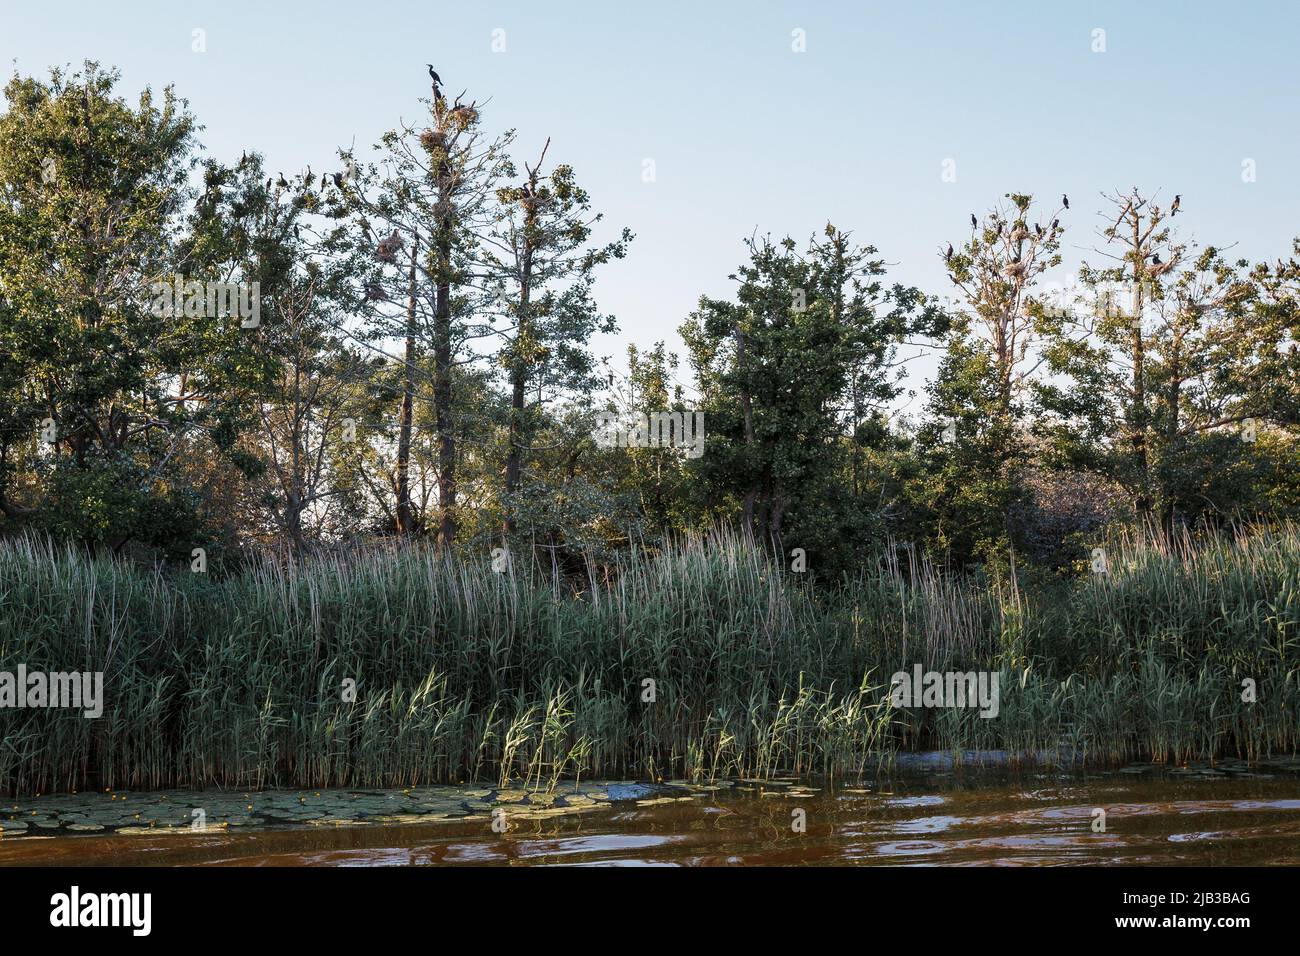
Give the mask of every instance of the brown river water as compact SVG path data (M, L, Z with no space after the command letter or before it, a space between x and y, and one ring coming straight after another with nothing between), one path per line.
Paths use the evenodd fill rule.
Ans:
M0 865L249 865L272 866L609 865L1300 865L1300 763L1295 758L1252 766L1234 762L1171 768L1140 765L1104 772L919 768L858 782L729 782L715 789L582 782L537 801L532 815L521 792L435 788L424 791L279 791L259 794L171 793L167 795L116 794L32 799L5 804L9 826L0 837ZM78 799L135 811L122 819L157 819L159 828L98 826L73 802ZM215 817L233 822L195 833L183 822L205 802ZM217 806L244 803L251 816L240 818ZM294 821L276 820L273 804L298 815ZM404 814L374 817L376 805ZM1098 832L1099 810L1105 810L1105 832ZM435 823L418 814L441 810ZM46 821L21 830L23 820Z

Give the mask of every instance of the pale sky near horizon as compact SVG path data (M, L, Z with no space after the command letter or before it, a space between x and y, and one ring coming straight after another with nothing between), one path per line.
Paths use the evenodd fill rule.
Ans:
M487 130L518 129L518 159L532 158L550 135L550 160L572 164L613 233L624 225L637 233L627 259L607 268L596 283L597 300L623 327L596 348L621 364L625 343L680 345L675 331L701 295L727 296L744 238L758 230L803 240L829 220L875 246L892 265L889 278L947 296L938 250L966 235L969 213L984 211L1008 191L1030 191L1054 208L1062 191L1071 196L1063 282L1095 239L1101 191L1132 187L1183 198L1178 223L1189 237L1258 260L1287 254L1300 230L1300 75L1293 46L1300 33L1300 5L1273 0L1241 3L987 2L462 3L439 2L256 4L244 2L28 3L0 2L0 63L29 75L89 58L121 69L125 97L173 83L205 128L199 138L210 153L228 161L245 149L262 151L271 170L330 169L339 145L369 145L400 118L414 118L429 88L424 63L434 62L448 90L487 99ZM934 363L917 361L908 386L919 389ZM205 30L206 53L193 52L193 30ZM1242 161L1254 160L1257 180L1243 183ZM941 181L946 159L955 161L956 182ZM792 50L794 30L804 30L806 51ZM1097 29L1105 30L1105 52L1093 52ZM655 182L642 181L647 158L655 164Z

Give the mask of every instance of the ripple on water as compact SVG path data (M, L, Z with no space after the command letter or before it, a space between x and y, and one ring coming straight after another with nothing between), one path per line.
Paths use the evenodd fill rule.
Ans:
M943 805L948 802L947 798L937 795L930 795L899 797L887 797L884 801L888 806L903 807L923 807Z
M892 857L912 857L924 855L930 855L943 851L944 847L937 843L922 841L904 841L902 842L891 842L878 844L875 848L877 855Z
M1272 778L1235 773L1210 779L1143 768L1140 774L1094 772L1087 775L956 774L870 779L846 788L785 783L703 790L668 791L629 781L562 786L553 796L514 801L515 791L431 789L391 793L159 794L152 805L141 795L99 795L12 805L10 824L0 841L0 863L89 863L293 865L651 865L822 864L973 865L1124 864L1241 865L1296 862L1300 842L1300 773L1278 771ZM251 812L266 825L188 833L189 808L199 804L234 821ZM106 829L73 834L41 827L41 822L99 824ZM507 834L493 833L489 812L504 802L512 826ZM307 817L367 819L369 827L312 826ZM806 812L807 830L795 833L790 813L795 806ZM1107 810L1107 831L1092 832L1097 807ZM422 819L454 814L473 815L422 823ZM152 815L161 821L151 833L146 823ZM773 791L785 799L763 799Z
M966 822L964 818L953 816L930 816L903 821L895 824L893 828L906 833L918 833L939 832L949 830Z

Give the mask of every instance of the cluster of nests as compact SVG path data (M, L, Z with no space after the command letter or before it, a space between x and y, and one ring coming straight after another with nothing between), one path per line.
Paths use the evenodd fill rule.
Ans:
M1016 244L1017 249L1034 234L1040 240L1046 236L1050 239L1055 239L1059 228L1059 220L1054 219L1047 230L1039 223L1034 224L1032 235L1029 228L1023 220L1018 220L1013 224L1012 229L1008 236L1010 242ZM1003 272L1006 277L1012 279L1021 279L1027 274L1028 268L1027 264L1021 261L1019 254L1005 266ZM1002 232L1002 224L998 223L996 232L999 238ZM1068 209L1068 200L1064 205Z
M471 105L459 105L452 108L446 115L451 125L458 130L463 130L476 120L478 115L477 110ZM446 147L446 133L442 130L430 129L422 131L419 138L422 147L427 151L431 151Z
M1059 230L1059 220L1054 220L1047 230L1040 224L1034 224L1033 233L1023 220L1016 220L1007 236L1009 241L1016 246L1017 256L1002 269L1003 275L1011 279L1021 279L1028 273L1028 264L1020 260L1019 251L1023 244L1035 235L1040 240L1046 237L1054 240ZM1004 224L1000 221L996 223L995 238L1001 238L1003 234ZM949 244L944 255L945 260L952 260L954 253L953 245ZM973 213L970 218L972 230L979 229L979 222Z

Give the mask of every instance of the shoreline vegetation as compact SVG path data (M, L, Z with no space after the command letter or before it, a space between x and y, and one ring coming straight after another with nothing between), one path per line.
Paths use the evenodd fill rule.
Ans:
M519 560L504 571L423 548L402 547L278 564L263 560L222 577L143 566L29 534L0 541L0 670L104 672L103 716L91 721L72 709L0 708L0 791L18 795L99 789L401 787L478 782L546 789L565 779L855 778L902 753L925 750L1077 755L1096 765L1293 755L1300 740L1300 528L1282 522L1170 541L1126 532L1106 543L1106 570L1069 579L943 574L899 547L837 582L812 583L736 534L695 535L577 583ZM994 671L1002 677L996 718L981 718L978 708L894 707L889 675L925 671Z
M229 156L210 153L180 88L126 89L119 70L91 61L8 78L0 120L0 791L17 795L156 790L387 789L464 784L547 792L566 780L858 779L911 753L938 752L1110 765L1293 756L1300 736L1300 431L1300 238L1256 258L1237 258L1232 234L1201 244L1194 182L1103 192L1096 213L1056 189L944 200L936 288L910 286L898 257L928 216L855 226L835 207L810 235L755 221L723 286L653 317L653 339L601 355L620 329L603 278L637 250L633 227L681 232L640 267L649 287L697 248L690 222L641 216L655 167L583 156L570 136L516 136L531 91L475 89L473 70L392 64L396 109L299 156L227 137ZM643 197L608 221L588 178Z

